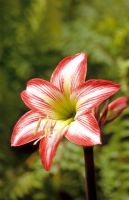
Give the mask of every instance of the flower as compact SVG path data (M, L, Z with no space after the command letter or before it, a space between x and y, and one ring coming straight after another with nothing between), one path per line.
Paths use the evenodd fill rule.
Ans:
M108 98L120 89L119 85L116 84L110 81L102 80L89 80L85 82L85 79L87 71L87 62L85 53L81 53L73 56L69 56L64 59L58 64L51 77L50 82L37 78L28 81L26 89L21 93L21 97L24 102L31 110L24 115L20 119L16 124L14 128L11 140L11 146L17 146L22 145L35 140L40 142L39 147L40 157L43 165L46 170L50 170L51 165L56 152L56 150L61 140L64 136L71 142L79 145L86 146L92 146L97 144L101 144L100 129L97 121L95 117L91 111L100 105L104 100Z
M129 105L129 97L127 96L124 96L120 97L116 99L109 104L107 108L107 115L105 121L105 123L111 122L112 121L118 117Z

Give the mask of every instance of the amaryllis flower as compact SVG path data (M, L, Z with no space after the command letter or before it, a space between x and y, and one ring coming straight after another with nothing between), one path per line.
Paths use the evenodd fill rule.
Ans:
M107 108L107 115L105 121L105 123L111 122L112 121L118 117L129 105L129 97L127 96L124 96L120 97L116 99L109 104Z
M116 84L110 81L102 80L89 80L85 82L85 79L87 71L87 63L85 53L81 53L76 55L68 57L64 59L58 64L51 77L50 82L42 79L36 78L28 81L26 89L21 93L21 97L24 102L31 110L24 115L23 115L17 123L14 128L11 140L11 146L17 146L22 145L35 140L40 141L39 148L40 156L43 165L46 170L49 170L50 168L58 146L63 136L67 138L70 142L83 146L92 146L101 143L100 130L98 123L96 119L93 114L92 110L96 108L106 99L118 91L120 87Z

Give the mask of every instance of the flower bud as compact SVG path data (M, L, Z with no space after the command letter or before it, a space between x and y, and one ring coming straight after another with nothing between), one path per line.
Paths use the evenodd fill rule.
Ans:
M120 97L113 101L108 105L108 111L106 119L106 123L111 121L117 118L124 110L125 109L128 107L129 103L129 97L127 96L122 96L124 97Z

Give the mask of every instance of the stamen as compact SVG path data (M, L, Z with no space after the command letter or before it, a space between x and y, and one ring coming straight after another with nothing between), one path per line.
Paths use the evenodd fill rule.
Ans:
M44 138L45 137L47 136L47 131L46 133L47 128L48 120L47 120L42 130Z
M37 139L33 144L34 145L35 145L43 138L41 137Z
M56 121L51 121L51 128L50 126L51 130L53 130L56 124Z
M35 145L42 139L48 136L50 137L55 129L54 128L56 124L56 121L52 120L48 119L50 120L47 120L43 127L42 131L43 133L43 135L34 142L33 145ZM41 123L41 117L38 121L38 123L36 127L36 129L34 133L35 135L38 130Z
M39 118L35 131L34 130L34 135L37 133L41 123L41 118Z
M36 140L33 144L34 145L35 145L43 138L47 136L45 135L42 136Z
M50 120L47 120L44 126L42 132L43 130L43 135L44 137L49 136L52 134L55 129L54 128L56 124L56 121L52 120L48 119Z

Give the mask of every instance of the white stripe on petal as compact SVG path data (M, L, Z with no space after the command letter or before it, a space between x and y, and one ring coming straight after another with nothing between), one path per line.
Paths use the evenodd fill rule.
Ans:
M50 170L54 157L56 153L57 148L66 131L67 127L68 129L69 120L67 121L65 121L57 120L51 135L47 135L47 137L46 137L42 139L41 138L39 150L40 152L40 158L42 162L43 166L46 170Z
M87 72L87 68L86 57L84 53L81 53L74 56L71 56L67 57L60 62L57 66L51 77L51 83L53 83L57 88L58 86L59 90L69 95L70 92L72 91L85 81L86 74Z
M55 102L60 102L63 97L60 91L54 86L50 83L44 80L40 79L33 79L28 82L26 90L25 90L21 93L21 97L25 104L31 109L36 111L37 112L47 115L51 117L54 116L55 112Z
M110 81L102 80L90 80L85 83L76 91L77 97L77 103L78 115L80 115L91 109L96 107L102 103L103 101L107 99L115 93L120 89L119 85L116 84Z
M41 136L44 124L45 123L44 116L41 115L37 113L30 111L29 111L20 118L16 124L14 128L11 140L11 145L13 146L17 146L22 145L37 139Z
M89 113L86 114L78 117L77 117L75 121L70 124L67 132L65 136L67 139L73 143L84 146L92 146L98 144L102 143L101 142L100 134L100 130L97 122L93 115Z

